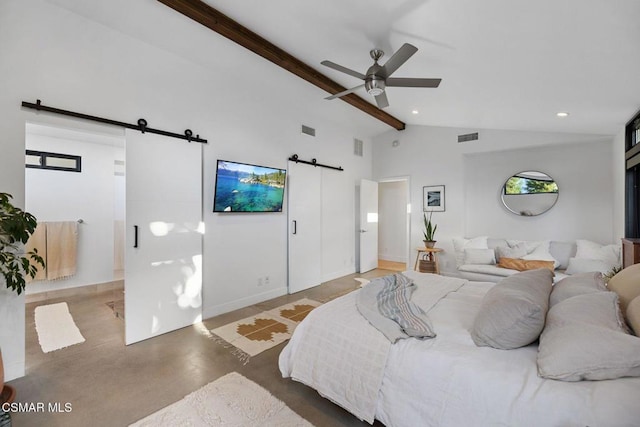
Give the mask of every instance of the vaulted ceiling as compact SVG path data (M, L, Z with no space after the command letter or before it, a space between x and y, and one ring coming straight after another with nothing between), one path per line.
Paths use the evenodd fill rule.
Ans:
M635 0L540 0L533 2L506 0L325 0L316 2L287 0L247 0L239 1L205 0L208 4L344 87L357 86L362 82L353 77L322 66L320 62L327 59L363 73L372 63L368 50L379 48L387 53L381 63L404 43L414 44L420 50L395 73L393 77L430 77L443 78L438 89L387 88L390 105L384 112L408 124L473 128L511 129L616 135L640 106L640 2ZM90 2L93 6L81 5L68 0L51 0L112 26L121 28L124 14L108 10L110 2ZM151 19L140 24L147 39L154 39L154 23ZM362 88L357 95L374 105L373 99ZM557 112L569 112L569 117L557 118ZM193 34L172 34L172 38L189 37ZM157 21L156 32L162 32L162 23ZM328 92L319 91L319 97L329 96ZM156 2L154 8L166 8ZM342 103L339 99L325 102Z

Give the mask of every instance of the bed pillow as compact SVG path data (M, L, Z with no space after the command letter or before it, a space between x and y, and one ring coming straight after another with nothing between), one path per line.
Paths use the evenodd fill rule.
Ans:
M501 257L497 266L503 268L516 270L521 271L533 270L537 269L544 268L548 269L553 272L554 270L554 261L536 260L530 260L509 258Z
M464 265L471 264L475 264L490 265L496 263L495 257L495 253L493 249L487 249L465 248L464 251Z
M600 272L589 272L566 277L560 280L554 285L550 295L550 300L549 305L551 307L564 300L571 297L588 293L607 291L603 277Z
M576 258L589 259L599 259L613 266L620 265L620 246L612 244L610 245L603 245L587 240L576 240L577 249L576 254Z
M628 304L626 314L627 322L634 332L636 336L640 336L640 296L635 298Z
M591 272L599 272L604 274L610 271L617 265L608 262L601 259L595 259L583 258L571 257L566 270L566 274L575 274Z
M474 343L478 346L487 346L499 349L512 349L528 345L535 341L539 336L544 326L552 284L553 274L549 269L538 269L518 273L503 279L486 293L482 301L470 332Z
M605 291L580 295L569 298L553 306L549 311L546 325L540 337L537 360L540 377L566 381L601 380L632 376L640 376L640 339L626 332L623 321L619 315L617 294Z
M512 247L504 246L498 246L495 250L496 254L496 258L498 261L502 258L520 258L527 255L527 251L523 242Z
M456 262L458 267L464 264L464 249L488 249L488 236L481 236L472 239L460 238L453 238L453 242L454 248L456 255Z
M620 306L623 313L626 313L627 305L640 294L640 264L634 264L622 270L609 279L607 285L608 289L617 293L620 299Z

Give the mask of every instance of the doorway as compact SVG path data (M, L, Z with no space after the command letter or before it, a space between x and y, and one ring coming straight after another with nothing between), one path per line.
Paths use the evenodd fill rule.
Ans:
M396 271L404 271L409 268L410 240L410 208L409 181L408 177L381 179L378 184L378 209L379 213L378 250L378 267Z
M46 228L47 223L65 223L72 226L71 243L66 235L64 245L75 245L75 252L61 274L51 271L44 271L38 275L38 280L29 283L26 289L27 301L32 294L44 299L64 293L70 294L87 291L86 286L99 286L103 289L114 288L123 288L122 273L124 268L121 245L124 239L118 233L124 220L125 209L124 196L124 174L120 172L124 163L124 134L115 132L105 133L39 123L27 123L25 130L26 161L25 166L25 209L36 216L41 227Z

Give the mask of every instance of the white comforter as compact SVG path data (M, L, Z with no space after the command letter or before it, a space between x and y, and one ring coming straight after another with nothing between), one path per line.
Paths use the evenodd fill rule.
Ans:
M404 339L392 345L358 314L352 294L326 304L315 310L298 327L280 356L280 368L283 376L299 380L350 411L360 418L372 422L370 411L374 401L376 418L388 426L520 426L640 426L640 378L624 378L615 380L571 383L542 379L537 376L536 345L514 350L499 350L475 346L468 332L484 293L494 284L469 282L456 291L447 294L428 313L438 337L430 340ZM384 360L383 374L376 373L376 368ZM417 290L415 295L420 302L420 294ZM377 385L378 389L375 393L370 390ZM305 378L297 377L300 370ZM419 287L428 285L417 281Z

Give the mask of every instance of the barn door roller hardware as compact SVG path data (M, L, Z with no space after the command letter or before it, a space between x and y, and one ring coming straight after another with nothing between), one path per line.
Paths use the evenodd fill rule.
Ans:
M310 165L314 166L327 168L335 170L341 171L345 170L341 167L338 167L326 165L318 163L316 159L314 158L310 161L301 160L299 159L297 154L293 154L288 160L293 161L297 163L301 163Z
M186 129L183 134L175 133L148 127L147 121L143 118L139 119L136 124L131 124L104 118L51 107L43 105L39 99L34 103L22 101L22 107L34 109L40 111L44 111L77 118L93 121L110 125L118 126L139 131L143 133L147 132L175 138L187 140L189 142L207 143L207 139L203 139L198 135L194 135L190 129Z

